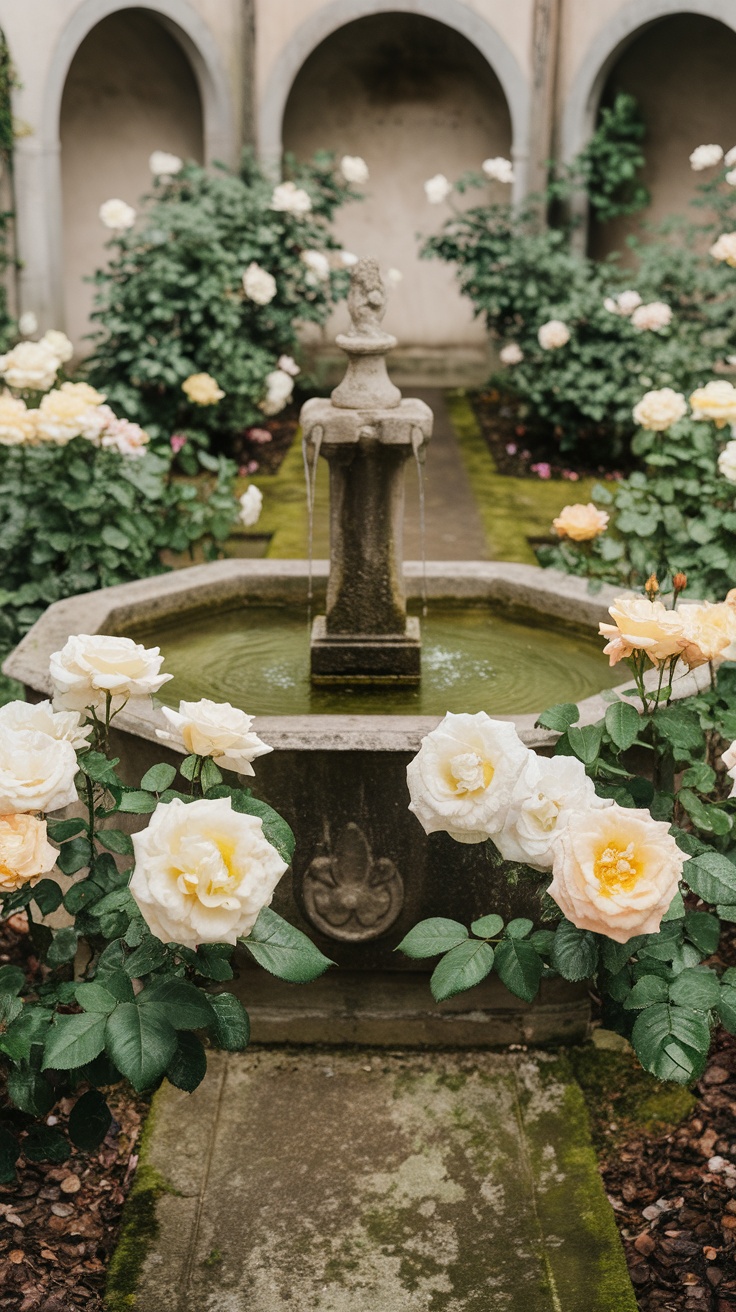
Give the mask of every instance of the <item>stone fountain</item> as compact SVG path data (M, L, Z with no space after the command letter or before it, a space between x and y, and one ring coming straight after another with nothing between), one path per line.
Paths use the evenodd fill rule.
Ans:
M310 400L302 412L308 482L312 486L320 456L330 465L330 562L227 559L53 603L6 662L5 671L22 682L33 701L49 694L48 657L74 633L119 633L174 650L174 632L187 643L211 633L209 654L196 655L188 686L175 679L165 687L172 698L236 700L256 715L255 729L276 750L259 760L254 788L286 817L298 838L291 879L282 880L273 906L307 932L340 967L306 989L295 990L243 965L241 988L253 1021L254 1037L263 1041L405 1043L476 1046L578 1036L588 1023L585 987L549 981L531 1007L510 995L495 977L437 1008L431 1003L426 974L432 963L412 963L394 948L415 922L430 915L448 915L465 923L493 909L506 917L536 912L525 883L511 886L485 846L461 846L442 833L427 837L407 808L406 765L447 707L441 688L433 714L413 713L411 700L394 714L380 713L393 684L415 698L421 663L419 619L407 613L407 600L429 597L429 626L434 608L451 603L459 622L465 609L482 608L489 636L511 616L522 616L532 661L549 666L549 643L563 633L571 654L590 641L614 594L609 588L591 597L583 580L523 565L496 562L402 563L402 516L406 459L421 459L432 430L432 411L419 400L404 400L388 378L385 357L396 341L382 329L385 296L376 261L363 259L353 273L349 302L351 327L338 341L348 358L347 373L329 400ZM274 625L273 651L279 654L279 615L307 615L312 602L322 607L311 633L311 676L319 696L322 683L337 684L341 701L327 713L274 714L254 704L247 655L234 658L225 678L218 663L227 625L246 638L260 606ZM152 707L142 712L123 711L116 720L113 747L132 783L156 760L177 758L155 738L161 713ZM551 750L555 735L535 727L536 713L552 701L574 699L557 691L523 713L497 704L493 671L472 704L461 707L510 717L529 746ZM581 724L602 718L606 669L595 648L594 681L579 701ZM363 684L385 689L367 715L350 712ZM310 646L305 632L303 658L309 699Z

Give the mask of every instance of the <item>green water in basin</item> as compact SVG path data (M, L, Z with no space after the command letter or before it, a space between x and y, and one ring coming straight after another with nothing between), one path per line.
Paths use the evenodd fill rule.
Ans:
M295 607L248 605L234 610L199 613L149 627L127 628L130 636L162 649L165 670L174 675L158 696L169 705L205 697L234 704L255 715L356 714L441 715L447 712L486 710L490 715L538 712L557 702L577 701L622 681L621 673L610 669L602 652L602 640L570 630L542 625L536 617L512 618L484 604L455 606L444 603L431 606L428 616L422 619L422 680L417 688L393 686L337 688L311 687L309 676L309 633L306 612Z

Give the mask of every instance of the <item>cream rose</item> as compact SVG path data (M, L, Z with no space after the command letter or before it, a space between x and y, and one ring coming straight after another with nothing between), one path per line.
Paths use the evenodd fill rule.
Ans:
M575 541L585 541L594 539L604 532L607 528L609 520L608 512L600 511L593 503L577 504L565 506L554 520L552 527L558 536L570 538Z
M98 439L105 425L106 417L100 405L89 405L80 395L54 388L42 398L36 414L36 436L38 440L54 442L59 445L64 445L78 435L94 441Z
M499 356L501 363L507 366L512 366L522 362L524 356L521 348L517 343L514 342L506 344L500 351Z
M71 360L74 353L74 349L73 344L66 334L59 330L50 329L46 331L39 343L46 346L54 354L61 363L66 363Z
M691 669L712 661L736 659L736 609L726 602L716 603L680 603L677 612L683 624L685 643L682 652L682 659Z
M77 793L74 781L77 770L77 760L74 748L66 739L50 738L48 734L28 729L20 730L3 727L0 737L0 814L58 810L76 801Z
M547 891L568 919L579 928L599 933L624 944L635 936L656 932L677 891L686 856L669 833L669 822L654 820L648 811L625 808L615 803L606 809L590 809L570 816L555 845L552 883Z
M424 183L424 187L426 198L431 204L438 204L443 202L451 193L453 189L452 185L444 174L438 173Z
M642 304L642 299L640 295L636 290L631 289L622 291L614 297L607 297L604 301L604 306L609 312L618 314L625 317L629 316Z
M276 294L277 286L275 277L254 261L249 264L242 277L243 288L246 296L255 303L262 306L269 304Z
M180 701L178 712L164 706L161 710L171 729L156 730L158 738L174 743L190 754L212 757L221 767L243 775L253 775L252 761L274 750L261 741L251 727L253 717L227 703L217 703L207 699L196 702Z
M74 397L81 402L88 408L100 406L105 402L106 396L90 385L84 382L63 382L59 390L63 393Z
M504 157L495 157L484 160L481 166L483 172L490 180L494 180L504 184L511 184L514 180L514 171L512 161Z
M88 739L92 731L92 726L82 724L79 713L75 711L55 711L49 699L36 703L13 701L9 702L0 707L0 734L6 731L30 731L45 734L50 738L61 741L68 741L77 752L89 746Z
M35 436L35 419L36 411L28 409L23 399L16 399L6 392L0 395L0 445L9 446L26 444L32 442Z
M540 346L546 350L560 349L570 341L570 330L564 322L556 318L547 322L540 327L537 335Z
M298 188L293 181L287 181L276 186L272 195L270 208L275 211L286 212L298 217L308 214L312 209L312 202L308 193L303 188Z
M53 385L59 366L59 358L42 342L25 341L19 343L8 353L0 358L0 372L9 386L21 390L45 391Z
M672 318L672 311L670 306L662 302L653 302L638 306L631 315L631 323L638 329L644 331L655 331L670 325Z
M718 456L718 467L720 475L732 483L736 483L736 440L730 440ZM0 441L2 441L1 430L0 432ZM0 404L0 417L2 412Z
M736 422L736 387L727 379L712 380L704 386L695 390L689 397L693 418L713 420L718 428L724 428L726 424Z
M614 624L600 623L599 633L609 640L603 652L608 655L611 666L628 657L635 651L643 651L655 666L681 652L685 639L683 622L679 611L669 610L659 601L652 601L646 598L618 598L609 609Z
M54 691L54 707L82 711L91 707L97 710L104 710L109 693L113 712L131 700L152 697L173 675L159 673L163 660L158 647L148 649L129 638L103 635L76 635L69 638L62 649L52 654L49 665Z
M642 428L652 431L664 431L687 414L687 406L684 396L670 387L647 391L632 411L634 420Z
M369 179L369 169L363 157L346 155L340 160L340 170L344 178L348 183L361 186L367 183Z
M287 355L281 355L277 362L277 369L287 374L292 377L296 377L301 372L300 368L292 357Z
M409 809L414 812L428 835L438 831L447 832L458 841L469 843L481 842L496 835L504 826L514 786L528 761L529 753L512 724L492 719L484 711L473 714L447 714L441 724L423 739L419 752L406 769L411 800Z
M736 187L736 169L731 168L725 175L725 180L727 184L733 187Z
M99 443L104 449L113 449L123 456L131 458L139 458L145 455L148 447L149 439L148 433L137 424L123 418L118 418L113 415L108 420L101 432Z
M561 756L548 759L530 753L527 763L513 790L510 805L503 828L493 839L503 859L527 864L538 870L552 869L554 844L571 816L591 808L611 806L610 800L597 797L593 783L586 774L582 762L573 757Z
M291 398L293 390L293 377L288 373L278 368L265 376L266 395L263 401L259 403L259 407L264 414L271 415L279 413L285 406Z
M733 782L729 796L732 797L736 796L736 740L726 750L722 755L722 762L726 769L727 774Z
M689 157L691 168L695 171L700 171L717 165L723 158L724 153L721 146L713 143L700 145L693 150Z
M26 814L0 815L0 893L12 893L25 884L32 884L51 871L56 863L58 852L48 841L46 821Z
M239 498L240 509L239 518L244 527L249 528L256 525L260 517L263 500L263 495L260 489L251 483Z
M104 226L113 231L120 232L130 228L134 225L136 217L136 210L131 206L119 198L111 198L102 204L99 209L99 217Z
M352 252L343 249L339 254L340 262L347 268L352 267L358 263L359 257Z
M193 947L203 943L235 942L250 933L261 910L271 902L276 885L288 867L264 835L261 818L233 811L230 797L219 799L200 799L187 804L178 799L157 806L145 831L132 835L136 861L129 889L152 933L162 941Z
M23 312L20 316L18 322L18 326L21 336L25 338L33 336L38 330L38 320L36 315L33 311L29 310Z
M710 255L717 261L727 263L729 266L736 267L736 232L727 233L721 234L713 245L709 249Z
M190 401L199 405L206 406L215 404L225 396L225 392L219 387L215 379L206 372L190 375L182 384L182 389Z
M182 159L174 154L159 150L155 150L149 157L149 166L151 173L165 181L169 180L181 171L183 164Z
M315 281L325 281L329 276L330 268L328 259L323 253L315 250L307 250L302 253L301 258L307 268Z

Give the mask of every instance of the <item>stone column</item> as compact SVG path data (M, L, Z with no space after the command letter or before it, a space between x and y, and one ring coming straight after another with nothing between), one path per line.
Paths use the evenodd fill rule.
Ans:
M532 82L530 140L530 155L528 167L528 190L533 193L543 190L547 179L547 161L551 156L555 146L555 98L557 71L561 0L534 0L534 8L532 34Z

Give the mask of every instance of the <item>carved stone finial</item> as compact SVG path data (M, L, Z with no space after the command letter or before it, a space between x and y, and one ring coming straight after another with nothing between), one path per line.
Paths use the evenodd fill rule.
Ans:
M386 295L378 261L372 257L362 257L355 266L352 273L350 291L348 297L348 308L351 318L351 326L348 335L352 337L383 337L384 333L380 325L386 311Z

